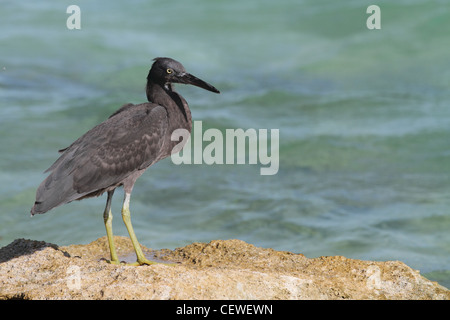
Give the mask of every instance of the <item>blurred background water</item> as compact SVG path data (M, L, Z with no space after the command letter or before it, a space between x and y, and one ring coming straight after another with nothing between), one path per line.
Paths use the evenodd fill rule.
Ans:
M106 118L125 102L145 102L145 79L153 57L168 56L181 61L187 70L216 86L223 93L219 96L194 87L178 85L177 89L189 102L194 120L202 120L204 128L280 129L280 169L276 175L260 176L260 165L174 165L169 158L155 165L139 179L134 190L131 206L133 223L140 242L150 248L175 248L196 241L237 238L259 246L302 253L309 257L343 255L350 258L378 260L401 260L434 280L450 288L450 58L450 4L446 1L375 1L381 7L381 30L368 30L366 8L374 1L261 0L125 1L23 1L1 0L0 20L0 245L5 246L18 237L43 240L61 245L87 243L105 235L102 215L106 196L74 202L33 218L28 217L37 186L46 177L43 173L57 158L57 150L67 146L86 131ZM81 30L68 30L66 7L75 3L81 8ZM116 192L113 204L115 235L128 235L119 216L123 194Z

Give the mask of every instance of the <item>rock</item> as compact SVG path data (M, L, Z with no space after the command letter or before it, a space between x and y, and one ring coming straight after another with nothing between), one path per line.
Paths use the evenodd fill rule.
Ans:
M138 267L122 265L113 265L101 260L109 255L106 238L104 237L85 245L74 245L62 247L44 242L19 239L0 249L0 299L206 299L401 299L405 300L432 299L450 300L450 290L421 276L419 272L398 261L375 262L350 259L341 256L310 258L297 254L256 247L239 240L216 240L209 243L194 243L183 248L155 251L142 247L149 259L177 263L173 266L162 264ZM132 263L135 258L129 238L115 237L118 253L121 258Z

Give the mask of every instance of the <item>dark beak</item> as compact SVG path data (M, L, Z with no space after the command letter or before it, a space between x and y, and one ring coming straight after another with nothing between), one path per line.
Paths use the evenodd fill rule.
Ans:
M177 77L176 82L184 84L190 84L196 86L197 86L206 90L217 93L221 92L215 88L215 87L200 79L189 73L183 73Z

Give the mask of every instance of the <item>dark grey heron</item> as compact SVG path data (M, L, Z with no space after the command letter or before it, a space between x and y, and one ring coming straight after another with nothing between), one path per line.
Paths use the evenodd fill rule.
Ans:
M116 251L113 238L111 202L115 189L122 185L124 189L124 198L122 210L122 216L137 256L137 265L155 263L145 258L135 234L131 223L129 206L131 193L136 180L153 164L171 155L172 150L176 145L178 149L185 142L171 141L172 131L179 129L185 129L191 132L192 124L191 112L185 99L173 89L173 83L191 84L216 93L220 93L215 87L185 71L182 64L170 58L155 58L147 77L146 94L149 102L140 104L125 104L107 119L87 132L65 149L59 150L62 154L46 172L51 173L38 187L34 206L31 210L31 215L44 213L58 206L72 201L100 195L107 191L107 200L104 212L104 219L111 257L110 263L120 264Z

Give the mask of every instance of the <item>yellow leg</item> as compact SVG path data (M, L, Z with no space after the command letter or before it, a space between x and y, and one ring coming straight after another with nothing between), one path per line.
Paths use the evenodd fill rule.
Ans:
M110 249L111 260L110 263L116 264L120 264L116 251L114 241L112 227L112 222L113 218L111 210L111 202L114 191L113 189L113 191L109 191L108 194L107 202L104 213L104 220L107 236L108 241Z
M130 194L126 193L125 192L125 197L122 210L122 217L128 231L133 246L136 253L137 258L137 262L132 265L141 265L145 264L148 265L155 264L158 262L154 262L147 259L145 257L138 241L132 226L129 207L130 199Z

